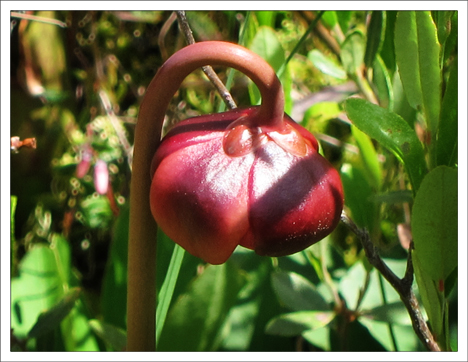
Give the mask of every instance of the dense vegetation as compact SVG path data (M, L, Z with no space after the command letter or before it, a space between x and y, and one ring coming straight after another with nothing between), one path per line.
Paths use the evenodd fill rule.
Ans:
M419 339L404 303L397 292L367 258L362 236L367 234L384 262L399 277L411 282L414 268L413 288L437 344L443 350L457 350L457 191L458 54L457 11L415 12L377 11L276 12L205 11L186 13L196 41L225 40L243 45L266 59L275 70L284 86L287 113L318 137L323 155L340 171L345 193L345 213L355 222L355 230L343 223L327 238L298 254L277 258L261 257L240 246L225 264L212 266L186 253L174 253L181 263L179 274L168 271L175 244L159 231L157 263L157 291L169 279L176 284L172 295L158 297L170 304L158 341L158 351L416 351L430 348ZM36 138L36 149L20 147L11 156L11 305L12 351L120 351L125 349L128 227L133 134L140 103L155 72L171 54L187 44L172 12L73 11L61 12L12 13L11 50L11 137ZM196 115L224 111L227 105L200 70L187 77L167 112L167 126ZM214 68L240 107L260 102L258 90L244 75L228 69ZM23 19L28 15L41 18Z

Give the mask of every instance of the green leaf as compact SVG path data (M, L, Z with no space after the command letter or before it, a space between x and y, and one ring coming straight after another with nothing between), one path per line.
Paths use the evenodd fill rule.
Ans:
M337 17L337 12L333 11L325 11L325 12L322 17L323 21L327 26L331 28L335 26L336 25L338 20Z
M355 126L372 138L379 142L383 146L393 152L398 159L404 164L410 179L415 194L426 172L425 157L422 146L416 134L404 120L396 114L362 99L354 98L350 98L345 101L345 108L348 116Z
M396 58L400 73L401 80L410 104L413 108L424 111L429 131L433 134L436 132L439 119L441 96L441 76L439 64L439 57L440 47L437 37L437 30L429 11L402 11L398 13L395 28L395 48Z
M458 145L458 61L456 60L452 66L452 67L442 103L441 114L437 138L436 149L437 165L441 165L454 166L458 161L457 155Z
M348 31L350 22L353 16L354 11L338 11L334 13L336 14L337 20L343 33L346 34Z
M321 51L317 49L313 49L313 50L309 52L307 56L309 60L313 63L313 65L323 73L331 76L335 78L344 80L347 79L347 75L344 69L338 64L330 58L325 56Z
M380 55L386 67L392 77L396 69L395 53L394 46L394 35L395 23L397 11L386 11L385 16L386 20L384 41L382 45Z
M229 262L218 266L208 265L201 275L195 279L186 292L181 296L170 310L158 344L158 351L208 351L217 349L215 341L221 327L224 322L229 311L236 301L236 297L246 281L242 273Z
M168 309L171 302L175 287L178 277L185 251L183 248L176 244L173 250L173 252L165 279L158 296L158 305L156 311L156 341L158 341L165 323L166 318Z
M40 313L51 308L61 297L63 292L62 285L57 268L54 252L48 247L44 245L35 245L24 257L19 266L19 276L12 279L11 286L11 305L12 311L11 326L14 330L16 336L23 339L36 322Z
M272 274L272 284L276 294L282 303L292 310L297 311L309 310L318 311L326 311L330 310L330 307L312 283L300 275L292 272L276 272Z
M367 173L370 177L372 186L376 190L380 190L382 183L382 173L379 162L377 153L374 147L370 138L356 127L352 126L351 128L352 134L358 146L360 153L360 155Z
M260 26L267 26L273 28L274 26L276 16L277 12L275 11L255 11L255 15L257 18Z
M412 231L415 250L424 273L428 274L434 281L445 280L457 265L458 255L458 170L443 166L439 166L429 173L424 179L414 201L412 213Z
M54 329L59 326L62 321L71 311L75 305L75 303L79 297L81 292L80 288L74 288L64 295L58 303L48 310L44 312L39 315L37 321L31 329L28 334L28 338L36 338Z
M267 325L265 331L266 333L275 335L288 336L290 337L299 335L308 330L315 330L324 326L331 322L335 315L334 311L300 311L281 315L272 319Z
M378 216L377 208L376 204L371 201L371 196L374 194L372 188L364 173L358 168L350 164L343 164L340 173L343 185L346 203L347 207L350 209L354 221L359 227L366 228L372 232L377 225L376 223Z
M126 346L126 332L122 329L108 323L103 322L99 320L93 319L88 322L92 330L104 341L111 346L114 351L124 351Z
M348 74L354 74L358 68L362 65L364 59L365 49L365 41L364 36L361 32L356 30L348 34L346 38L341 45L341 60L344 68Z
M407 310L404 305L401 301L397 301L389 304L378 306L370 310L363 313L365 317L375 321L379 321L402 325L407 325L411 327L412 323Z
M366 67L372 67L374 63L376 56L380 51L384 37L385 31L385 12L381 11L372 11L369 24L367 30L367 39L364 60Z

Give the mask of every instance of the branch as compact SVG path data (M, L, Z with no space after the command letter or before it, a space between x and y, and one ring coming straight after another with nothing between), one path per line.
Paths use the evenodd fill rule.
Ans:
M398 293L406 308L410 316L414 330L418 337L428 350L433 351L441 351L426 323L422 315L417 298L415 296L412 289L413 275L413 267L411 255L411 247L408 255L407 268L403 279L398 278L388 267L380 257L375 246L372 242L366 229L361 229L351 220L347 214L343 211L341 216L341 220L360 240L370 263L376 268Z
M238 108L230 93L222 82L217 75L211 66L203 66L202 69L211 82L214 86L229 109L233 109ZM178 21L181 29L185 37L188 44L194 44L195 42L192 32L184 11L176 11Z

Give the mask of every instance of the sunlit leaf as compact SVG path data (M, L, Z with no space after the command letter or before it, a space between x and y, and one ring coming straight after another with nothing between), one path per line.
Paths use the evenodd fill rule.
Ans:
M403 119L396 114L362 99L354 98L350 98L345 101L345 107L348 117L352 120L353 124L369 136L394 153L397 158L404 164L413 187L413 191L416 192L426 171L425 157L421 143L415 133Z
M437 38L437 30L429 11L402 11L398 13L395 28L395 48L396 58L402 82L410 105L414 108L423 110L427 120L429 131L433 133L436 132L439 118L441 95L441 77L439 63L439 59L440 45Z
M317 49L313 49L313 50L309 52L307 56L309 60L313 63L313 65L323 73L338 79L346 79L347 75L344 69L338 64L329 58L324 55L321 51Z

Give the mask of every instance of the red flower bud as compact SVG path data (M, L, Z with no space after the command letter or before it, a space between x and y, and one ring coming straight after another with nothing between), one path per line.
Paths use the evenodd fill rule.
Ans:
M277 256L288 255L302 250L327 236L338 224L343 205L343 191L339 174L318 152L318 143L310 133L285 115L283 121L270 124L259 120L259 106L198 117L181 122L166 135L153 158L150 200L152 214L159 225L166 234L190 253L212 264L225 263L238 244L253 250L260 255Z

